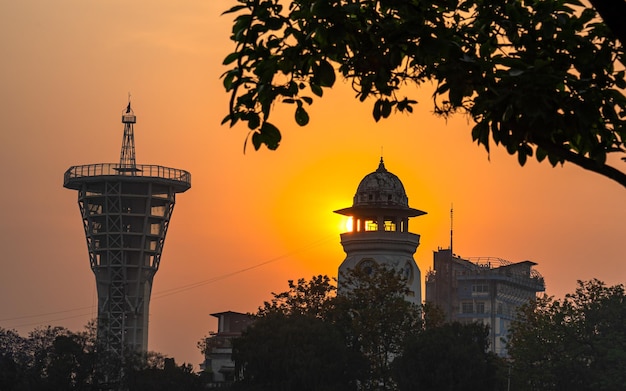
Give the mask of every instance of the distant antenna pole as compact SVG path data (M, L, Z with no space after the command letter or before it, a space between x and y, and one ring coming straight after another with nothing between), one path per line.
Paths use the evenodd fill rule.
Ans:
M450 215L450 249L452 255L453 253L453 204L451 204Z

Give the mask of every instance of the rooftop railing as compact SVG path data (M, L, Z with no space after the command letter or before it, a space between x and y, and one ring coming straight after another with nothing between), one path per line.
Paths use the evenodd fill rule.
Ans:
M147 178L156 178L180 182L190 188L191 174L184 170L155 165L136 165L132 167L125 167L117 163L98 163L71 167L64 173L64 186L73 180L77 179L104 176L115 176Z

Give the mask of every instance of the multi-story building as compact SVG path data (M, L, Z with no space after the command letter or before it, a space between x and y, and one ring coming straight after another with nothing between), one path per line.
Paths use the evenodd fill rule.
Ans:
M234 380L235 374L235 365L232 359L233 345L233 340L241 335L245 328L251 324L254 319L251 315L230 311L210 314L218 319L218 331L210 333L210 337L205 340L205 360L200 366L201 370L212 375L212 380L211 385L214 387L225 386L229 384Z
M426 301L435 305L442 310L447 321L474 322L481 322L490 326L490 347L493 352L501 356L506 356L506 339L511 322L515 317L518 307L535 297L537 293L545 290L544 278L532 267L537 264L530 261L513 263L497 258L474 258L464 259L454 254L451 249L440 249L434 252L434 267L426 274L425 289Z

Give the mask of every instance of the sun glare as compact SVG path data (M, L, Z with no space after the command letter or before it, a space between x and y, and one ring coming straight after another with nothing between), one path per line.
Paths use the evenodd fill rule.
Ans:
M344 217L342 220L342 226L339 228L342 229L342 232L352 232L353 230L353 219L350 215L350 217Z

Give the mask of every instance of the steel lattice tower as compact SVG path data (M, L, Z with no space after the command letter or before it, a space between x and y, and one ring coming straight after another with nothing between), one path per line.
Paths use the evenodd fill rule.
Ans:
M78 191L78 201L86 238L91 268L95 275L98 295L98 339L111 352L121 357L125 351L147 352L149 306L153 277L158 269L166 235L175 202L175 195L190 189L190 173L183 170L154 165L137 165L135 160L134 129L136 118L129 103L122 117L124 135L119 163L102 163L70 167L64 174L64 187Z

